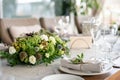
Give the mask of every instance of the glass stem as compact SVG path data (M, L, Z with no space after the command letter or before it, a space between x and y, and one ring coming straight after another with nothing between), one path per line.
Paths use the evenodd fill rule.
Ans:
M111 56L113 45L111 45L109 49L109 51L108 58L110 63L112 63L112 57Z
M97 45L96 47L96 41L94 39L94 58L96 61L96 49Z

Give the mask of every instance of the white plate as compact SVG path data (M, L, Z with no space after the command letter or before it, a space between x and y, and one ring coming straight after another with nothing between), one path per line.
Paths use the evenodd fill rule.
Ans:
M105 71L103 71L99 73L87 73L76 70L70 69L60 66L59 69L64 72L77 75L87 76L98 75L104 74L109 72L114 68L112 67Z
M86 80L84 79L79 76L72 75L68 74L53 74L55 75L50 75L43 78L40 80Z

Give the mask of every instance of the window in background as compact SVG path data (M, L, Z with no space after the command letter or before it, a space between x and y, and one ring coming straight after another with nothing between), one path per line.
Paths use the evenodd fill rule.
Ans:
M38 2L42 2L42 0L16 0L17 3L27 3ZM49 1L51 0L46 0Z
M100 20L103 21L104 24L106 25L110 24L109 25L114 23L118 23L116 24L120 25L120 9L119 11L120 7L120 0L104 0L104 5L101 11L100 16Z
M2 18L2 0L0 0L0 18Z
M44 17L53 17L55 16L54 7L55 4L54 1L48 0L3 0L3 18L16 18L21 17L19 18L24 17L37 17L35 18Z

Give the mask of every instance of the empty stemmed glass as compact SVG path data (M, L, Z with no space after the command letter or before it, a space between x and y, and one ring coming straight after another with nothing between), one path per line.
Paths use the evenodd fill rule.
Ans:
M99 26L97 20L93 17L91 20L91 27L90 32L93 40L94 52L94 56L96 56L91 59L97 60L97 57L96 59L97 56L96 55L97 51L96 53L97 42L101 36L100 24Z
M112 53L113 48L118 39L119 35L118 37L118 32L116 28L114 27L109 27L107 31L108 32L104 31L103 39L104 37L105 43L106 41L109 45L108 49L110 49L108 51L110 52L107 54L107 58L110 63L112 62L112 58L113 58L111 53Z
M55 32L59 35L61 36L65 34L66 33L67 33L66 29L64 29L66 25L65 21L65 17L63 16L62 16L58 19L56 18L54 22L56 23L55 28Z
M56 21L54 21L58 24L55 26L55 31L61 38L68 39L69 37L69 30L70 32L69 28L70 30L70 25L69 16L63 16L59 17L60 18Z

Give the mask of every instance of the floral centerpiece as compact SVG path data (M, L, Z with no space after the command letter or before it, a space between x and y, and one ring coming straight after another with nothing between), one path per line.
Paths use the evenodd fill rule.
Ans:
M53 33L51 33L45 30L42 29L38 32L26 34L22 37L17 38L15 42L12 43L12 46L10 46L7 52L3 52L3 51L0 52L1 56L7 58L8 63L12 66L19 64L29 64L33 65L43 63L48 64L54 61L54 59L61 57L63 56L61 55L68 54L69 52L69 50L66 44L67 42L64 40L63 40L57 35Z

